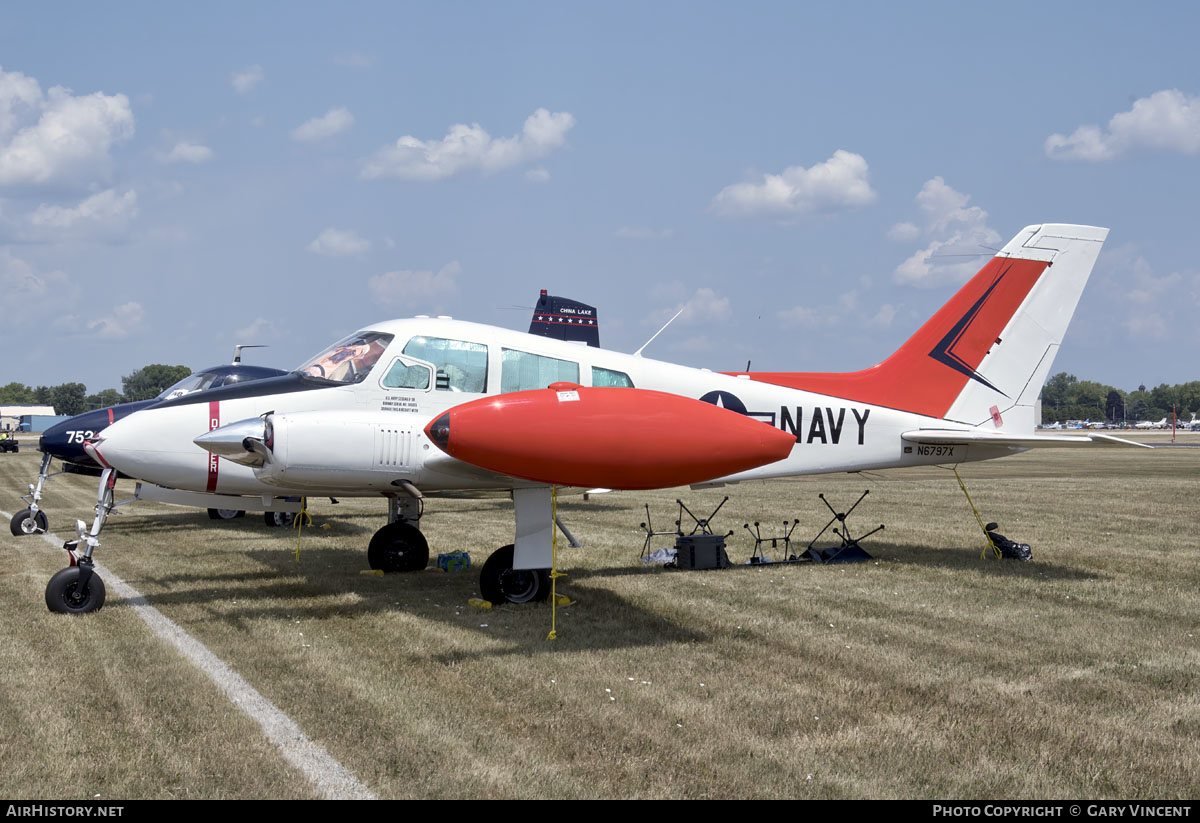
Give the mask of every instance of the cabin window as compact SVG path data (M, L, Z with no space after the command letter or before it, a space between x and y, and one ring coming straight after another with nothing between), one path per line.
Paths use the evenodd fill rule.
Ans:
M435 370L435 386L436 390L481 394L487 392L487 349L485 345L463 341L423 336L411 338L402 352L411 357L431 363Z
M501 393L545 388L556 382L579 382L579 365L574 362L508 349L502 349Z
M382 385L386 388L426 390L430 387L430 370L428 366L417 364L408 364L400 359L396 359L383 378Z
M622 372L598 367L592 367L592 387L624 387L633 388L634 384L628 375Z

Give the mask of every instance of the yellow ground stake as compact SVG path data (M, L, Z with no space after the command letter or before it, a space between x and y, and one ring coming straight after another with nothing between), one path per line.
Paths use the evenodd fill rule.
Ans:
M307 497L301 497L301 509L296 515L294 519L294 525L297 530L297 543L295 551L295 557L297 563L300 559L300 547L302 528L306 525L311 527L312 523L312 519L306 510L307 501Z
M984 532L987 543L997 558L1002 556L1000 551L995 545L988 531L978 510L975 506L957 470L957 466L953 466L953 470L960 486L964 493L982 531ZM986 556L986 547L981 553L981 559Z

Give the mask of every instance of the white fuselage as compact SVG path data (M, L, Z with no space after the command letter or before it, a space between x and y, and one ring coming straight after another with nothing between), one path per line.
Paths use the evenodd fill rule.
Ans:
M987 445L926 445L903 440L900 434L924 428L946 430L946 421L920 415L489 326L447 319L416 318L390 321L366 327L394 336L362 381L287 393L198 402L139 411L107 427L97 448L107 462L125 474L156 485L190 491L270 497L305 494L394 496L399 481L409 481L423 492L505 489L538 484L488 472L447 456L428 440L422 429L450 407L504 391L544 388L546 383L564 379L587 387L627 380L634 386L715 402L795 435L796 443L787 459L708 482L714 484L809 474L963 462L1013 454L1022 449ZM273 413L277 462L257 470L214 456L192 440L218 427ZM455 390L456 365L417 358L411 341L469 343L479 370L471 391ZM387 386L398 366L429 369L430 378L423 389ZM486 350L485 367L477 354Z

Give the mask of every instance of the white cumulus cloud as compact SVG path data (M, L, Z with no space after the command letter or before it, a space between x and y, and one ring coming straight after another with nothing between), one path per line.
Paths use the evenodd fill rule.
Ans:
M208 146L188 141L179 141L167 152L159 152L158 159L160 163L169 164L201 164L213 159L214 153Z
M42 204L31 214L30 221L34 226L58 229L67 229L88 224L104 228L123 229L138 213L136 191L130 190L119 196L112 188L85 199L73 207Z
M259 340L276 339L280 336L278 324L272 320L261 317L257 317L254 321L247 326L233 332L236 340L247 345L255 345ZM253 341L248 343L245 341Z
M817 306L799 304L791 308L776 311L776 316L784 328L797 327L814 329L844 327L849 323L864 323L870 327L886 328L890 326L895 317L896 311L894 305L883 303L871 317L864 320L867 310L862 306L861 293L857 288L839 295L834 303Z
M72 287L66 274L58 270L48 273L39 273L27 262L17 257L7 248L0 248L0 291L16 306L27 300L36 300L53 296L60 298Z
M344 107L331 108L324 116L311 119L292 130L291 135L294 140L301 141L315 141L322 140L347 130L352 127L355 121L353 115Z
M368 289L374 301L384 306L409 309L417 305L437 305L456 296L459 291L457 280L461 267L457 261L451 261L436 272L403 270L390 272L368 279Z
M114 307L109 315L93 319L87 323L87 327L96 338L104 340L118 340L127 338L141 329L144 318L144 310L140 303L133 301Z
M979 270L989 255L988 248L997 246L1001 239L997 232L987 225L987 212L976 206L969 206L970 196L954 190L940 176L928 180L915 198L924 225L920 232L927 240L927 245L899 265L893 275L894 282L917 286L935 286L963 283Z
M732 315L729 299L721 296L711 288L702 287L690 292L681 281L673 281L656 287L651 291L650 302L661 304L666 302L668 307L655 310L646 317L645 323L661 327L682 309L682 313L674 321L673 325L685 326L700 324L722 324L728 322Z
M260 65L254 64L240 71L236 71L231 74L231 83L236 92L241 94L245 94L253 90L265 77L264 71Z
M330 227L326 229L308 245L307 249L312 252L330 257L344 257L362 254L369 250L371 246L370 241L362 237L352 230L343 230Z
M1056 133L1047 138L1044 145L1045 154L1050 158L1095 161L1109 160L1125 152L1139 149L1184 154L1200 154L1200 97L1187 95L1176 89L1158 91L1136 101L1129 111L1118 113L1111 118L1106 129L1094 124L1081 126L1068 136Z
M717 214L730 217L748 217L763 216L784 218L835 212L865 206L876 201L878 194L870 187L868 163L861 155L838 149L830 158L807 169L801 166L789 166L781 174L765 174L758 180L734 184L726 187L713 198L712 207Z
M540 108L527 118L520 134L505 138L493 138L478 124L454 124L442 140L423 141L411 136L400 137L394 145L383 147L362 164L361 177L367 179L390 178L413 181L434 181L471 171L491 174L526 164L545 156L563 146L568 132L575 124L575 118L568 112L553 112Z
M898 242L911 242L919 237L921 232L920 227L910 222L901 222L892 226L887 233L888 238Z
M101 92L77 96L69 89L56 85L43 94L37 81L18 72L5 72L0 68L0 185L64 184L70 186L84 186L98 178L107 178L111 172L112 159L109 153L114 144L131 138L134 133L134 119L128 98L123 94L107 95Z

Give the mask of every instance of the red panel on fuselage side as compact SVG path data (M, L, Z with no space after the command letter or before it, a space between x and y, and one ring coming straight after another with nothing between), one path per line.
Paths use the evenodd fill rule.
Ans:
M939 418L944 417L968 380L973 379L988 385L986 379L974 372L1047 267L1047 262L996 257L989 263L887 360L872 368L850 373L748 373L753 380Z
M473 401L453 408L426 428L426 434L451 456L490 471L550 484L621 489L662 488L706 481L785 459L796 442L794 436L754 419L698 400L649 390L593 387L568 391L540 390L517 392Z

